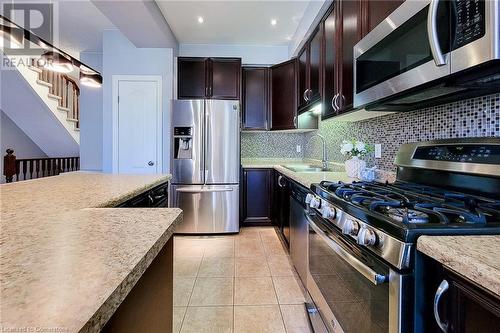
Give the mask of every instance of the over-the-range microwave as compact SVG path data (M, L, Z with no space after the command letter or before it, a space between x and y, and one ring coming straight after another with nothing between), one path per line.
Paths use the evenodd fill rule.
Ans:
M382 111L399 111L412 110L466 98L500 92L500 0L407 0L360 41L354 48L354 107Z

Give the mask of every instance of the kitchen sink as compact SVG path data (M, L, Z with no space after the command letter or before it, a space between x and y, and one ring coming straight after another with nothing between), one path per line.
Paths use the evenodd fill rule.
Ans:
M330 172L333 170L329 168L324 168L312 165L294 164L289 164L287 165L282 165L282 167L295 172Z

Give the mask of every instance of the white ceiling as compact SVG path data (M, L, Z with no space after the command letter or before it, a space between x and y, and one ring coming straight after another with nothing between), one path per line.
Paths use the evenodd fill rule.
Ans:
M80 52L87 51L102 52L102 34L105 29L116 29L114 25L95 7L93 3L87 0L76 1L72 0L51 0L58 4L59 32L59 47L78 59Z
M310 1L184 1L156 0L170 27L180 43L213 44L242 44L265 45L288 45L293 37ZM200 25L197 20L200 15L205 21ZM274 26L271 25L271 19L276 19L278 23Z

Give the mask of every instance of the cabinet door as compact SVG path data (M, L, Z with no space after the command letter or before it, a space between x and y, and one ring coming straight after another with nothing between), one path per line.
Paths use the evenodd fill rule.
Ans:
M320 80L321 76L320 71L321 70L322 36L323 31L321 23L316 29L312 36L309 46L309 86L308 97L309 101L315 101L319 98L320 94Z
M307 105L307 95L309 87L309 75L308 71L309 51L309 44L307 43L300 52L298 56L298 69L297 73L298 87L298 94L297 92L298 100L298 108L300 109Z
M243 68L242 73L243 94L242 99L243 108L242 119L242 126L243 130L268 130L268 117L269 95L269 68L258 68L246 67L248 68Z
M323 110L322 119L326 119L336 115L337 113L334 104L334 98L338 91L337 77L337 62L338 52L336 47L337 43L338 17L337 19L338 11L334 7L322 23L324 31L323 35L324 41L324 50L323 73L322 102Z
M178 57L178 99L192 99L205 98L207 91L207 74L208 70L207 66L208 62L207 58L192 58Z
M210 81L209 94L210 98L217 99L232 99L237 100L240 98L241 74L241 58L210 58L210 74L209 83Z
M496 332L500 326L500 299L496 296L474 285L452 272L448 271L446 273L449 284L449 297L444 298L447 302L446 306L448 310L449 324L449 332L456 333Z
M276 130L295 129L297 124L297 98L296 59L291 60L271 67L271 90L272 94L271 101L271 130Z
M405 1L403 0L380 0L374 1L366 0L362 0L363 12L363 36L367 34L371 31L390 14Z
M340 108L339 113L349 111L353 105L353 47L360 40L362 35L361 22L361 1L339 1L338 6L340 10L339 15L342 26L340 38L340 58L340 64L338 73L339 77L339 91L338 104Z
M243 188L242 221L243 225L266 225L271 224L271 198L271 183L272 169L243 169Z

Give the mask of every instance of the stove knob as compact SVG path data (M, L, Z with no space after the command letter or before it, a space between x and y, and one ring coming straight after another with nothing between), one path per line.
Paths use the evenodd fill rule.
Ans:
M306 196L305 201L306 204L309 204L311 201L313 197L314 199L314 195L310 193L309 192Z
M358 234L359 228L359 223L351 219L346 219L342 227L342 233L350 235L355 236Z
M321 199L317 197L313 197L310 202L310 207L315 208L320 208L321 206Z
M372 230L367 228L362 228L359 232L357 240L357 243L361 245L369 246L373 246L377 244L378 240L377 234Z
M331 207L325 205L321 210L322 216L325 219L335 219L336 215L336 211L335 208Z

